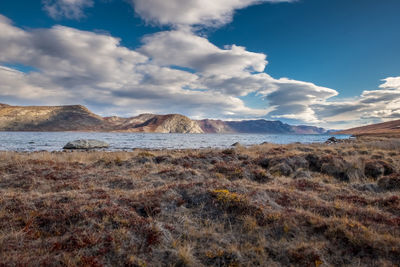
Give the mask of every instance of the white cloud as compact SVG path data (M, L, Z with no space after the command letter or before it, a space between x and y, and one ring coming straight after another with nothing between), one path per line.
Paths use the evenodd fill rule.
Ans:
M43 5L43 9L48 13L48 15L54 19L58 19L64 17L68 19L79 19L85 17L84 10L85 8L92 7L94 4L93 0L42 0Z
M259 4L267 2L273 3L284 2L293 2L293 0L131 0L134 6L136 13L148 22L164 25L182 26L193 25L216 26L220 26L231 21L235 10L244 8L255 4Z
M266 111L247 107L238 97L226 95L222 92L210 90L198 91L196 85L201 77L199 73L193 73L156 64L156 60L152 60L142 53L121 46L119 39L107 35L73 29L68 27L58 26L48 29L36 29L29 31L25 31L12 25L10 21L4 17L0 17L0 29L4 34L0 35L0 64L4 65L1 69L0 98L5 99L11 99L16 102L26 101L32 104L45 102L50 105L80 103L88 105L96 111L109 112L117 112L124 115L136 115L139 110L149 110L160 113L179 112L192 116L198 117L212 114L217 117L228 116L262 116ZM5 63L11 66L17 64L34 67L28 74L4 67Z
M267 64L266 57L264 54L248 52L244 47L233 45L224 47L226 49L221 49L211 43L205 38L196 35L190 32L180 31L165 31L148 36L143 39L144 45L138 50L152 58L155 63L168 66L173 65L190 68L199 72L218 75L226 73L235 74L242 72L245 70L251 71L262 72Z
M143 40L143 45L136 50L121 46L119 39L108 35L79 30L67 27L57 26L47 29L35 29L27 31L12 25L10 20L0 15L0 101L22 102L32 104L86 104L95 111L103 114L136 115L140 112L171 113L180 113L196 118L252 118L261 117L281 119L283 118L328 125L348 125L353 122L359 123L400 118L400 77L386 78L378 90L365 91L357 98L345 101L330 101L330 98L339 94L334 90L309 83L285 78L275 79L263 71L268 63L265 54L248 52L244 47L233 45L221 48L214 45L205 38L188 31L176 30L162 32L147 36ZM253 93L264 99L265 108L250 108L238 97ZM13 69L13 65L30 66L32 70L26 73Z
M39 77L36 75L28 75L24 73L8 67L0 66L0 80L2 81L0 87L2 96L7 98L8 97L13 98L16 96L21 96L26 99L43 99L58 95L60 94L53 90L47 90L43 88L47 81L41 77Z
M313 104L323 103L328 99L334 96L338 95L337 91L327 88L314 85L316 84L286 79L288 78L282 78L273 82L273 86L275 86L279 89L271 93L266 92L266 98L270 105L275 109L269 115L274 118L282 118L299 120L307 122L318 122L320 121L312 108Z
M400 119L400 77L390 77L383 80L384 82L378 90L366 90L358 97L356 97L350 101L323 102L312 106L319 118L330 124L347 125L340 128L347 128L352 126L356 126L385 121L396 119ZM352 125L347 124L352 123Z
M268 114L274 118L283 118L298 119L310 122L318 121L310 105L323 101L338 94L336 91L328 88L320 87L310 83L286 79L285 78L277 80L263 72L267 64L265 54L248 52L244 47L234 46L228 46L223 49L217 47L204 38L187 31L180 31L174 30L157 33L144 38L144 45L138 50L150 57L154 63L166 66L178 66L188 68L194 71L199 77L196 83L192 84L192 87L216 91L232 96L245 96L250 93L256 92L265 97L274 110Z
M395 89L400 90L400 77L390 77L382 80L386 83L383 83L380 87L380 88L391 89Z

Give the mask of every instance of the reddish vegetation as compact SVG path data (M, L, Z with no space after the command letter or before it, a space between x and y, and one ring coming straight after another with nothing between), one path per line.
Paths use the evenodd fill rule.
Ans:
M239 146L233 149L221 150L104 152L88 152L26 153L0 152L0 266L60 266L159 266L163 265L180 266L210 265L215 266L277 266L396 266L400 261L400 141L389 139L385 140L360 140L350 143L331 145L264 145L245 148Z
M394 135L399 136L400 134L400 120L394 120L396 121L391 121L383 123L376 124L359 127L341 131L337 133L340 134L344 134L363 135L374 135L378 134L382 135Z

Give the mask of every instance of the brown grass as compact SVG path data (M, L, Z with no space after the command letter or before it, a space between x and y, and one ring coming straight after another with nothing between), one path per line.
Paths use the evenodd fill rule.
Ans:
M269 144L225 150L136 151L132 152L44 152L28 153L0 152L0 266L199 266L203 265L226 266L398 266L400 259L400 154L398 150L399 139L361 139L353 142L334 145L305 145L295 144L282 146Z

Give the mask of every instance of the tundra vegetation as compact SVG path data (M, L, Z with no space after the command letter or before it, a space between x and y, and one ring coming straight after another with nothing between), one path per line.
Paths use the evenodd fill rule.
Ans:
M229 149L175 150L162 151L136 150L132 152L38 152L32 153L0 152L0 266L200 266L204 265L223 266L399 266L400 255L400 139L393 138L381 139L368 137L340 144L299 144L281 145L265 144L245 148L239 145Z

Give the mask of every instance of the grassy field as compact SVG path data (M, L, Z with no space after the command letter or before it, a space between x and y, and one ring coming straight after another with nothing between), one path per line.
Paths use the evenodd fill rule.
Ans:
M139 150L132 152L44 152L30 153L0 152L0 266L205 266L400 266L400 139L381 139L369 137L346 143L330 145L277 145L267 144L245 148L240 146L224 150L151 151Z

